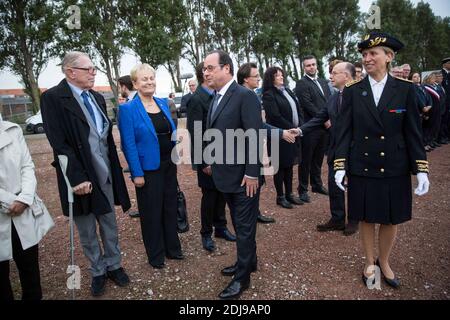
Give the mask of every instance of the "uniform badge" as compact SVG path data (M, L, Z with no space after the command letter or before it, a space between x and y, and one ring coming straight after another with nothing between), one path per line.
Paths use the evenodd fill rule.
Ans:
M368 92L367 94L367 91L364 91L362 92L362 96L365 96L363 97L367 96Z

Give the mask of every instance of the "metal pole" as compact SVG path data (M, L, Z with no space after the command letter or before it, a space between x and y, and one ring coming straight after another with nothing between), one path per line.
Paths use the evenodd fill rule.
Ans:
M70 251L71 261L70 270L75 273L75 267L74 250L75 252L74 243L74 232L73 209L73 201L74 203L73 191L67 176L66 174L67 170L68 162L68 157L65 155L58 155L59 161L64 177L67 187L68 198L69 208L69 215L70 237ZM75 288L72 283L72 300L75 300Z

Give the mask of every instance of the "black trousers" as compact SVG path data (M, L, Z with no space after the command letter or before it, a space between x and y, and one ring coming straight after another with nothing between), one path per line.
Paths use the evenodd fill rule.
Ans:
M213 224L216 229L222 229L226 227L227 223L225 209L226 203L223 194L216 189L202 188L201 211L201 230L200 232L202 236L207 236L212 234L213 228Z
M298 168L299 180L299 186L298 190L300 194L308 191L309 181L313 189L323 187L323 183L321 179L321 168L328 142L328 132L322 129L317 129L304 137L302 143L302 161Z
M177 231L177 174L176 165L169 160L161 161L160 169L151 171L144 171L145 185L141 188L136 188L136 193L141 225L142 237L150 265L164 264L165 256L175 256L182 253Z
M329 199L330 205L331 219L336 222L345 222L345 194L336 184L334 176L335 172L334 171L333 163L328 163L328 177Z
M443 141L449 138L449 131L448 124L450 115L449 112L448 108L446 107L445 113L442 115L441 122L440 130L438 139L439 141Z
M292 194L293 169L292 165L291 167L285 168L279 168L278 172L274 175L274 184L276 189L277 195L278 196L288 195ZM285 189L284 193L283 189L283 184Z
M11 235L13 254L13 258L18 268L22 291L22 300L42 300L42 291L40 283L39 257L38 252L38 245L35 245L23 251L19 236L12 222L12 235ZM10 261L2 261L0 264L0 301L12 301L14 298L9 276L10 272Z
M245 191L240 193L225 193L224 197L230 209L233 226L236 233L237 241L236 240L237 250L237 270L233 279L240 282L245 282L249 281L252 267L256 265L257 261L256 248L256 233L259 196L247 197ZM260 188L258 188L258 195L260 191Z

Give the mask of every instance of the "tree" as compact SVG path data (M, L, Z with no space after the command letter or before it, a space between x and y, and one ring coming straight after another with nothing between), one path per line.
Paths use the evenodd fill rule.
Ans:
M356 44L356 40L354 36L358 32L358 27L362 22L362 16L359 10L358 4L358 0L341 0L338 4L334 1L320 1L322 22L320 46L322 50L325 54L349 61L354 57L357 51Z
M6 68L19 77L24 86L24 90L31 98L33 106L33 113L36 113L40 108L40 92L38 82L39 77L50 57L50 49L52 44L53 32L56 19L53 5L47 1L43 0L2 0L0 3L0 30L2 31L0 37L0 69Z
M187 19L183 13L184 9L182 0L128 0L130 1L121 2L121 6L126 25L126 31L128 40L127 45L138 55L142 62L150 63L155 69L162 65L170 72L176 89L180 90L181 85L180 74L179 61L185 39L184 31L186 28Z
M64 25L65 21L69 18L69 13L66 9L74 2L70 0L60 1L59 9L61 16L66 17L61 22L59 30L57 34L57 45L54 53L62 58L67 51L78 50L89 54L94 62L98 64L100 71L106 74L110 86L117 102L118 96L117 80L120 76L120 63L125 47L124 43L125 33L125 27L123 15L118 6L119 0L83 0L78 2L78 6L81 14L81 29L71 29Z

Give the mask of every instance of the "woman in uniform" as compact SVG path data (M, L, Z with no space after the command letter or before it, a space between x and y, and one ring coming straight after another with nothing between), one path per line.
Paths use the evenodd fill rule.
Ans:
M362 60L368 76L362 80L347 84L343 94L343 103L339 122L336 157L334 162L335 178L337 185L344 190L342 183L347 171L348 183L348 195L349 219L360 221L361 238L366 260L363 275L363 282L368 285L375 277L374 263L379 267L385 281L389 286L396 288L401 284L389 264L389 259L396 237L398 225L411 219L412 204L411 173L417 176L418 186L415 190L416 195L422 195L428 192L429 185L428 176L428 163L423 145L420 118L414 86L410 81L389 76L389 67L395 57L395 53L403 47L402 43L386 33L372 32L357 45L362 55ZM375 224L379 224L378 259L375 255Z

